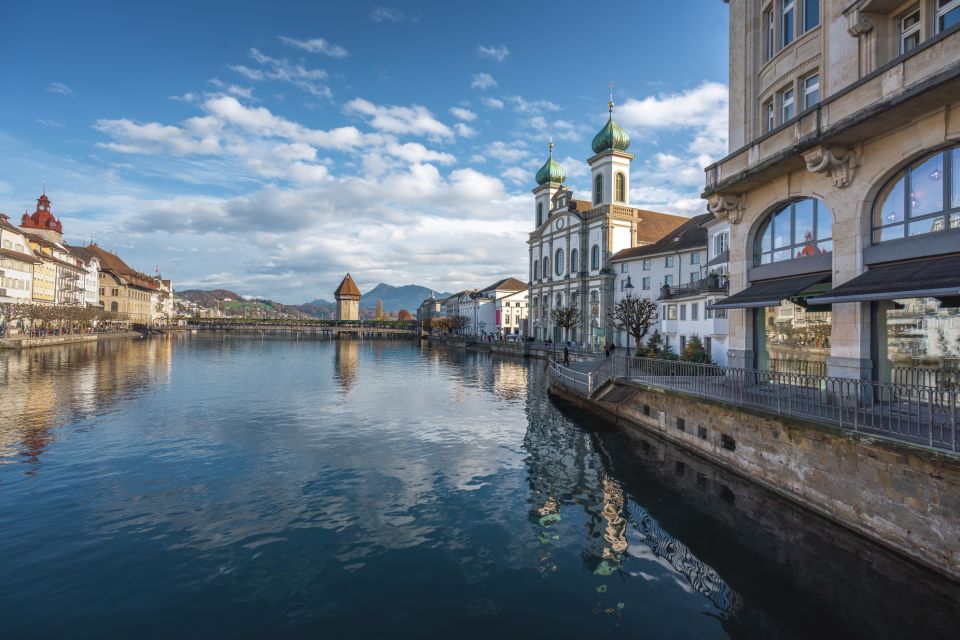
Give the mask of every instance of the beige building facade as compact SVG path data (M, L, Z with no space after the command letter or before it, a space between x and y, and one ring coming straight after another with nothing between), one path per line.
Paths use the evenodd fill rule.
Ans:
M729 311L730 365L761 368L794 367L790 362L817 361L826 375L896 381L897 371L906 368L941 368L960 355L960 150L960 2L939 0L903 3L878 0L770 0L730 0L730 155L706 168L705 197L713 214L730 221L730 297L715 306Z
M336 302L336 319L339 321L359 321L359 304L361 296L359 289L349 273L348 272L334 293Z

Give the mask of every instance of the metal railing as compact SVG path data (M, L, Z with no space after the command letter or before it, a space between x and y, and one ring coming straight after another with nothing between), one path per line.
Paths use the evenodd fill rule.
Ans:
M662 285L659 299L663 300L686 296L696 295L704 293L727 293L729 284L727 276L716 274L711 274L704 278L692 282L675 285Z
M551 359L548 369L548 375L552 381L564 388L582 396L589 397L596 389L596 382L597 378L595 372L581 372L565 366Z
M911 385L844 378L745 369L654 359L615 355L604 360L591 378L590 393L611 378L620 377L641 381L645 384L744 407L756 408L776 414L816 421L850 430L956 453L960 451L957 432L960 427L960 394L956 387Z

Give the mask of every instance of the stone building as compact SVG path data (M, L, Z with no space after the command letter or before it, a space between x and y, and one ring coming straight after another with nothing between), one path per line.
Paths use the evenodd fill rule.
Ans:
M553 158L553 143L547 161L536 175L537 188L533 189L536 222L529 238L529 314L531 334L538 339L562 340L565 332L552 321L551 310L575 305L582 313L580 327L571 331L569 338L581 343L599 345L614 338L614 329L609 311L613 304L614 276L609 259L622 249L655 242L685 221L684 217L633 208L629 203L630 166L634 156L627 152L630 142L629 136L613 119L613 102L611 98L608 121L592 141L593 154L587 161L591 171L592 201L575 200L571 190L564 185L565 171Z
M359 303L361 296L359 289L348 272L334 293L336 304L336 319L340 321L355 321L359 320Z
M91 244L85 249L100 261L101 268L99 278L99 305L106 310L117 313L123 318L133 323L150 324L153 318L153 296L159 287L152 277L133 269L118 256L101 248L95 244Z
M9 303L30 303L32 299L32 289L34 265L41 264L41 260L33 252L26 237L23 232L11 224L7 216L0 214L0 304Z
M730 222L730 296L712 307L729 309L730 364L773 369L778 361L800 358L819 362L828 375L892 381L913 368L941 368L960 359L960 140L960 0L923 0L905 3L882 0L729 0L730 55L729 155L707 168L704 196L712 213Z
M82 262L73 255L63 241L62 224L51 212L51 202L44 192L37 200L37 207L33 214L23 214L20 227L29 243L30 248L41 259L41 264L34 266L33 291L34 302L45 304L84 305L84 284L86 270Z

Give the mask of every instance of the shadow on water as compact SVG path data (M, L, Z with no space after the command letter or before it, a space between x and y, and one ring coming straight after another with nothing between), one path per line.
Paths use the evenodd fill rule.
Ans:
M558 401L561 412L580 425L590 425L590 441L602 460L600 475L617 479L627 496L625 514L650 548L690 580L692 586L731 614L721 618L723 628L731 638L957 638L960 621L960 585L949 580L780 497L771 492L651 434L624 427Z

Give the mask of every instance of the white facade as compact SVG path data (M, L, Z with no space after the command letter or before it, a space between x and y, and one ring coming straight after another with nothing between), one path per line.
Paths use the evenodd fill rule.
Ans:
M4 219L0 217L0 303L29 303L32 299L33 264L40 261L35 258L27 240L19 231Z
M496 299L495 320L497 331L500 335L527 335L528 309L528 290L524 290L500 297Z

